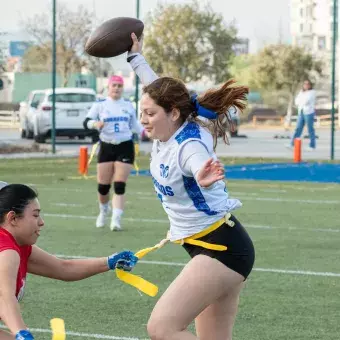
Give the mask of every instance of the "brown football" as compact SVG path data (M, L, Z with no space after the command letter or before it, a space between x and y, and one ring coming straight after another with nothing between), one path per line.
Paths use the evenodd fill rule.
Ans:
M132 45L131 33L135 33L139 39L143 33L144 25L142 21L136 18L124 17L118 17L106 21L93 31L86 43L85 50L89 55L102 58L108 58L117 56L130 50Z

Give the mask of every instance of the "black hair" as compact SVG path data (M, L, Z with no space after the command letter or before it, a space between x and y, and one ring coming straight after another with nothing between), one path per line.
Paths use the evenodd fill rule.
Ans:
M33 200L38 197L38 193L28 186L21 184L9 184L0 189L0 224L4 222L6 214L11 211L14 211L17 216L22 216L25 209L28 204Z
M311 80L309 79L305 79L303 83L308 82L310 86L310 89L308 90L312 90L314 87L314 86Z

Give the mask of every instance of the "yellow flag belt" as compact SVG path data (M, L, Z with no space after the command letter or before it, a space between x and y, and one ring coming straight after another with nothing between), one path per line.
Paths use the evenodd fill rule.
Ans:
M220 227L221 225L225 223L232 227L234 226L234 222L230 220L231 214L229 213L224 217L216 222L206 229L201 232L181 240L173 241L173 243L179 244L183 245L185 243L202 247L208 249L218 251L226 251L227 247L223 245L219 245L206 242L199 240L198 239L203 237L214 231ZM137 275L124 271L120 269L115 269L118 279L136 288L146 294L153 297L157 295L158 291L158 287L150 282ZM155 246L143 249L137 252L135 255L139 260L149 253L162 247L171 240L167 237L157 244Z

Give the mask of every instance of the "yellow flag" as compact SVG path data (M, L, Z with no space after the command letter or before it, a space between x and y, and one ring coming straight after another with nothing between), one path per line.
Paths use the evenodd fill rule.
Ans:
M66 339L65 326L64 320L59 318L54 318L50 320L50 323L52 331L52 340L64 340Z

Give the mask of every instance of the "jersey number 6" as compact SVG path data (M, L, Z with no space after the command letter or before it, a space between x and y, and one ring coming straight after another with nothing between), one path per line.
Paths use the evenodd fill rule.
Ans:
M119 132L119 123L115 123L114 126L114 132Z

